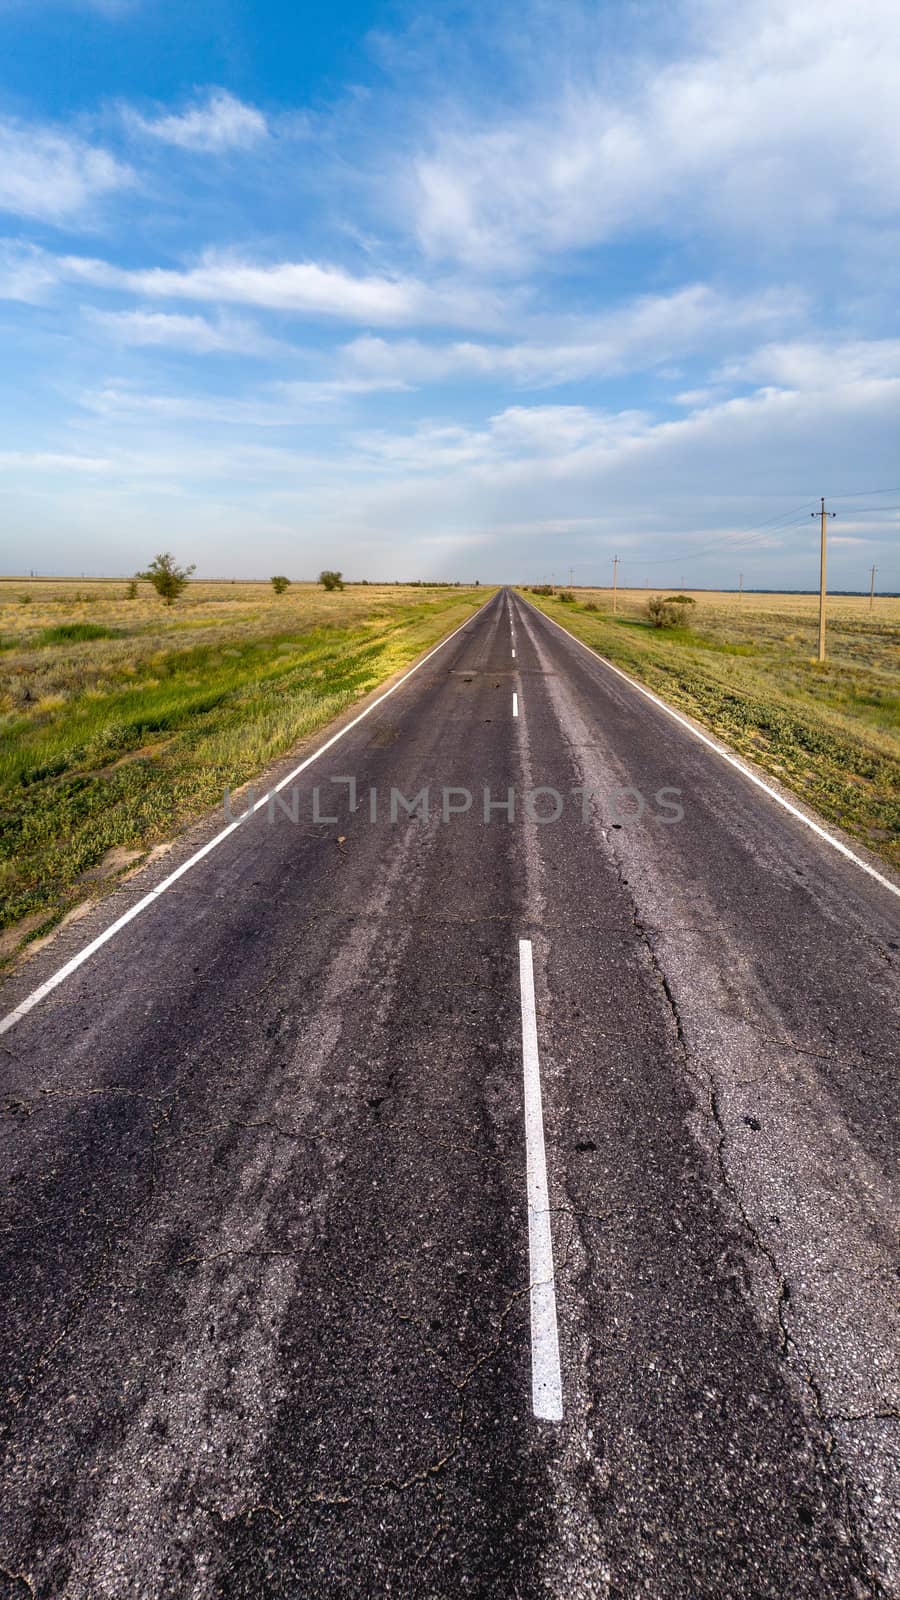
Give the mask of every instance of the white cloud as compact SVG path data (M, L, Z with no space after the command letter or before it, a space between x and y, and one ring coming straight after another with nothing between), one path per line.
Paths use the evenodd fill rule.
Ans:
M77 496L49 489L38 456L29 481L24 456L16 476L16 519L30 530L29 565L65 567L66 536L80 538L87 527L111 569L140 564L144 551L116 546L125 525L136 540L149 538L161 515L188 557L220 572L225 556L239 574L275 568L285 550L294 553L292 571L313 573L330 559L361 576L422 574L528 580L574 564L578 581L608 581L608 557L618 549L623 583L733 582L742 569L746 584L814 584L817 570L817 526L803 509L784 526L749 534L741 532L817 493L892 484L900 410L900 381L867 378L851 385L804 391L770 389L708 406L672 423L641 412L602 412L589 406L508 406L483 423L431 422L402 433L342 430L336 445L329 429L316 432L315 454L291 437L289 448L249 447L245 435L193 427L182 412L143 408L133 393L130 419L116 411L124 386L110 387L98 417L87 413L77 432L83 457L114 460L99 490L81 473ZM835 546L834 584L861 586L873 560L885 587L899 584L897 525L884 514L857 519L849 512L834 526L837 537L862 537L866 546ZM226 512L233 543L223 548L220 529ZM247 402L225 420L243 422L251 415ZM119 420L132 431L118 448ZM423 528L434 544L423 550ZM294 419L303 418L295 396Z
M67 474L74 472L96 473L109 471L113 464L109 458L89 457L72 454L32 451L0 451L0 471L33 470L43 473L47 471L60 472Z
M740 379L793 388L831 388L838 385L851 384L870 378L900 379L900 337L868 340L800 341L767 344L742 360L730 362L723 367L719 375L724 380Z
M63 225L78 220L94 201L113 190L123 187L132 181L131 171L105 150L53 129L0 118L0 210L37 220Z
M452 256L472 264L521 268L524 258L608 240L626 232L662 226L677 234L708 224L795 240L806 230L877 219L900 201L900 108L896 64L900 41L900 12L894 0L805 0L753 0L739 7L715 0L682 5L680 23L690 42L680 60L617 73L606 63L545 60L545 91L538 108L486 122L441 108L429 146L418 155L404 193L424 246L434 256Z
M124 269L101 260L73 256L46 258L56 277L136 294L148 299L172 299L253 305L260 308L384 325L419 323L486 326L500 317L502 308L514 306L515 298L449 282L424 283L421 279L378 275L356 276L342 268L305 261L257 264L233 255L209 251L195 267L182 270L161 268Z
M127 116L131 125L142 133L166 143L190 150L213 152L246 148L259 142L268 133L266 119L260 111L244 103L222 88L210 91L206 100L180 113L165 115L155 119L146 119L132 112Z
M163 425L183 421L266 428L333 422L343 414L348 401L358 394L398 387L393 381L355 380L320 380L270 383L247 396L194 393L161 393L143 388L137 383L122 379L111 379L100 387L83 392L78 403L85 409L121 425L136 421L143 427L151 419Z
M674 397L676 404L692 409L703 406L715 397L715 390L711 387L702 387L697 389L681 391Z
M194 353L236 352L249 355L272 354L284 348L277 341L268 337L252 322L239 318L221 317L213 321L198 315L182 315L137 310L118 312L101 311L86 308L86 315L94 326L122 345L161 346Z
M42 250L23 241L13 240L0 240L0 299L39 304L45 299L48 291L59 282L59 272L55 258Z
M698 283L667 294L639 297L600 316L555 319L555 337L503 344L466 342L437 345L414 340L388 341L367 334L344 347L343 360L359 372L395 376L411 383L432 383L465 376L507 381L520 386L556 385L588 376L606 377L663 365L674 356L711 346L755 328L790 323L805 313L805 300L795 292L772 289L754 296L732 296Z
M607 557L617 548L628 563L624 582L674 581L666 565L670 551L681 552L690 582L737 578L730 564L738 558L745 573L767 583L814 581L817 556L815 528L804 508L782 526L760 531L754 525L783 507L794 509L808 487L810 507L818 490L845 489L851 481L879 483L890 470L900 412L900 381L868 380L844 389L806 393L768 389L747 397L717 402L682 420L661 422L645 412L601 412L586 406L507 407L483 424L424 424L404 434L363 432L347 440L332 467L308 464L303 490L279 490L278 503L302 515L311 536L335 523L344 542L366 537L408 550L417 548L422 526L439 535L485 533L493 553L488 571L498 577L538 575L555 557L575 564L582 582L608 570ZM862 529L889 556L891 527ZM760 501L759 461L766 461L764 499ZM845 567L840 582L857 581L855 567ZM822 460L828 460L828 482L822 483Z

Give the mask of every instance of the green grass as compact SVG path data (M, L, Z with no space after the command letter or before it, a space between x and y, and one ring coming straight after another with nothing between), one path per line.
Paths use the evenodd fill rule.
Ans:
M639 613L646 597L625 596L628 615L613 616L603 592L580 591L576 605L528 593L526 598L596 650L625 669L773 775L821 813L898 867L900 860L900 603L883 601L879 615L853 614L849 604L836 610L828 631L829 659L822 666L814 657L814 619L810 607L789 608L790 596L755 597L740 610L732 597L698 595L691 628L653 629ZM586 600L605 606L598 612L584 610Z
M99 624L76 622L42 629L33 642L38 646L47 646L61 643L82 642L106 638L121 637L121 630L109 628Z
M15 930L5 941L8 955L23 937L39 934L121 868L121 851L143 853L222 800L223 792L253 778L304 736L314 732L465 619L489 591L368 588L321 602L315 591L298 591L280 601L248 584L219 611L214 625L194 606L165 615L153 610L135 616L133 630L80 623L20 636L15 657L4 656L2 738L0 749L0 927ZM49 631L59 635L51 661L32 649Z

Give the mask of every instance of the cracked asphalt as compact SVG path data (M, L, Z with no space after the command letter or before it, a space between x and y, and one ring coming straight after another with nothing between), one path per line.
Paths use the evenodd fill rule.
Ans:
M0 1040L4 1283L0 1599L443 1596L861 1600L900 1594L897 1243L897 901L518 597L502 590L452 641L296 781L297 815L257 813L130 923ZM532 1417L518 938L532 940L565 1411L559 1425ZM209 820L7 981L4 1013L222 825ZM431 813L389 817L391 787L411 799L428 785ZM472 809L441 820L443 786L471 790ZM558 821L535 820L553 799L524 802L539 787L564 797ZM518 808L483 818L483 788ZM352 814L336 777L353 775L361 804Z

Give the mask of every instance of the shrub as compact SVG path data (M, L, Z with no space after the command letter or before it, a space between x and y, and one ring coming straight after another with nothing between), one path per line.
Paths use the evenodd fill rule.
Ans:
M319 576L319 581L327 591L343 590L344 586L344 582L340 571L323 570Z
M125 594L125 598L129 600L136 599L138 596L138 585L136 579L131 579L127 587Z
M290 585L290 581L285 575L274 575L270 580L274 591L276 595L282 595Z
M575 594L570 590L561 590L558 597L561 602L570 604L575 602Z
M32 596L28 593L23 593L18 596L19 604L28 605L32 603Z
M582 609L585 611L594 612L598 612L600 608L595 601L590 600L585 602Z
M649 597L647 604L648 616L653 626L659 628L685 625L688 607L696 604L692 597L681 594L669 596L653 595Z
M156 556L147 571L136 575L150 581L165 605L171 606L187 585L191 574L195 569L194 564L184 569L178 568L171 553L164 553Z

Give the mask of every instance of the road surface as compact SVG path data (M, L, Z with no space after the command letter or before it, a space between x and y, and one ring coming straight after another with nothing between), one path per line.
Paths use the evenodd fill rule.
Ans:
M896 1161L898 898L668 713L512 593L503 591L281 791L141 909L3 1033L3 1430L0 1598L470 1596L854 1600L899 1592ZM220 815L38 954L6 985L6 1014L223 828Z

